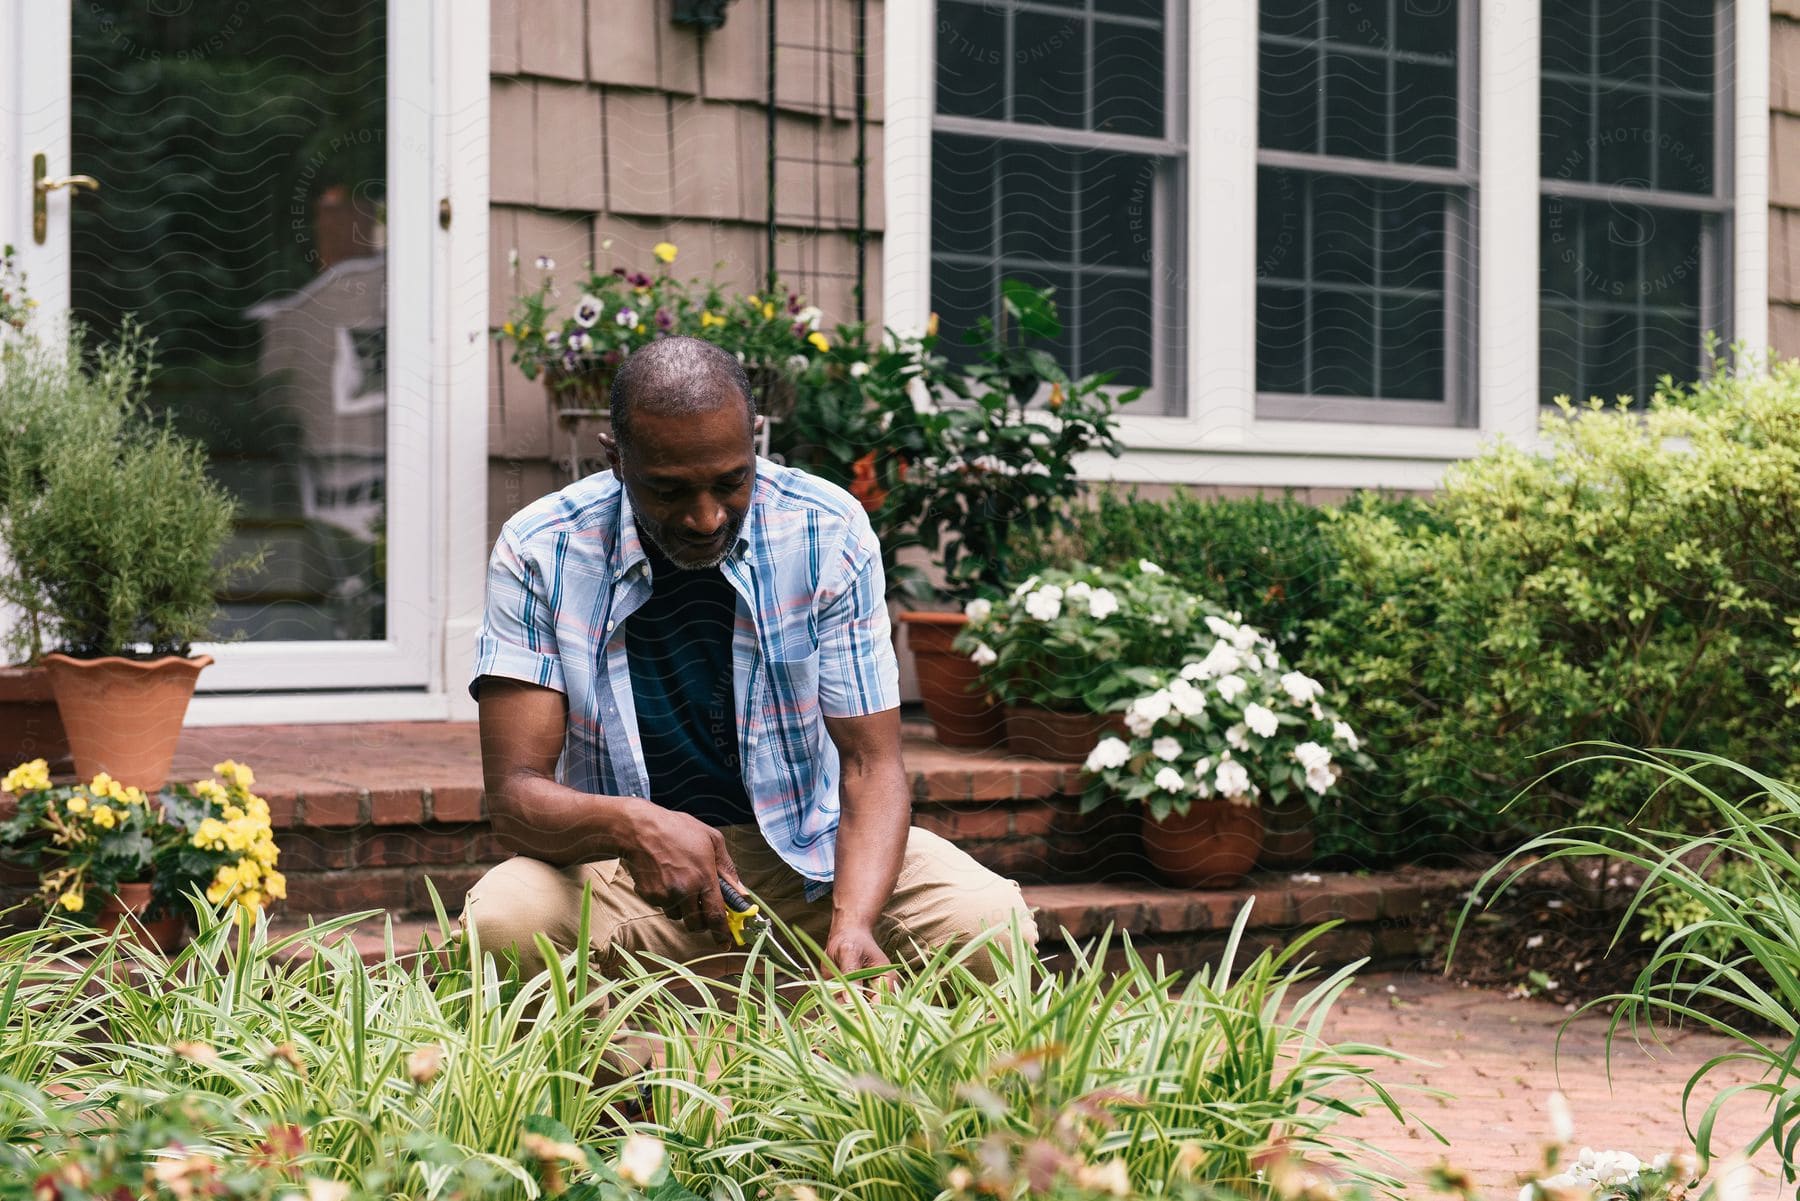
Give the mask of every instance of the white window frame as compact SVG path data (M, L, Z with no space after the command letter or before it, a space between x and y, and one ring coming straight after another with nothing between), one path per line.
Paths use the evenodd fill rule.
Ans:
M488 228L488 13L485 4L452 11L429 0L389 0L389 257L413 264L409 293L389 300L388 437L399 462L430 465L427 478L391 480L389 534L389 574L412 573L425 609L390 633L389 651L400 662L425 665L385 679L369 679L370 644L307 643L299 670L294 668L295 643L196 644L196 652L230 656L205 672L188 715L188 725L473 718L464 683L483 600L486 555ZM69 10L50 6L20 6L0 16L0 64L20 65L0 114L0 235L25 250L31 244L31 154L38 148L53 154L52 172L68 169L67 71L39 48L68 47ZM70 287L66 264L26 254L33 292L50 312L67 311ZM58 192L49 200L50 246L66 245L69 193ZM275 660L285 661L283 693L256 690Z
M1255 249L1258 65L1258 0L1208 0L1190 7L1188 38L1187 385L1184 416L1120 415L1124 457L1091 456L1079 463L1083 478L1128 482L1217 484L1230 486L1424 489L1438 486L1445 468L1498 437L1534 445L1538 419L1539 171L1540 24L1537 7L1477 0L1477 103L1475 424L1469 429L1258 417L1255 390ZM934 4L888 3L884 54L886 206L883 313L893 328L922 328L930 308L930 154L934 98ZM1767 7L1742 1L1734 4L1732 102L1732 337L1756 348L1767 341L1770 33Z

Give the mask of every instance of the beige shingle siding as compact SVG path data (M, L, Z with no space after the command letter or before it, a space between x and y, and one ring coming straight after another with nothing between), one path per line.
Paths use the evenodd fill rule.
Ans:
M1800 0L1773 0L1771 23L1771 164L1769 293L1770 303L1769 333L1771 346L1783 356L1800 355Z
M709 274L739 289L760 284L765 272L767 0L739 0L728 7L726 26L704 37L671 22L673 0L491 0L490 321L504 322L517 290L537 284L536 256L549 255L566 281L592 259L648 267L651 245L666 239L680 246L683 273ZM800 279L833 321L855 316L850 280L813 277L854 272L856 208L852 0L778 0L779 42L841 48L843 54L783 48L778 72L778 152L824 163L816 174L800 163L783 163L778 174L778 269L785 279ZM549 420L541 383L525 380L495 347L490 362L491 526L558 480L551 458L564 450ZM867 250L869 315L880 318L882 0L868 0L868 224L872 233ZM507 257L516 246L521 261L515 277Z

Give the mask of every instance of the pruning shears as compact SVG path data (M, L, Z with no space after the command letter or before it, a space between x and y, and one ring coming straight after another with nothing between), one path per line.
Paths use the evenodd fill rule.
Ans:
M724 878L720 876L719 885L726 908L727 923L734 943L739 946L746 945L746 930L752 938L761 938L778 953L787 965L802 976L812 975L787 950L775 935L772 922L762 913L759 905L748 898Z

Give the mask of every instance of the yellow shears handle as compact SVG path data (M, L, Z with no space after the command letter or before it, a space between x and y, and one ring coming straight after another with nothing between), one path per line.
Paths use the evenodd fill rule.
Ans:
M743 895L727 881L721 878L719 882L727 913L727 920L731 935L736 945L741 946L745 944L744 930L747 925L760 917L760 908Z

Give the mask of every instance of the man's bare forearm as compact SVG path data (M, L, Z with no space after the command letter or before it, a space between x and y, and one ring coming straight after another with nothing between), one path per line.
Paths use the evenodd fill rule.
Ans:
M491 799L493 829L501 845L519 854L560 865L626 857L637 847L643 807L649 803L641 798L588 794L532 773L519 773L506 780L499 794Z
M872 930L892 895L905 855L910 825L910 805L903 768L897 756L872 762L864 772L847 772L841 782L842 812L838 834L833 904L833 929Z

